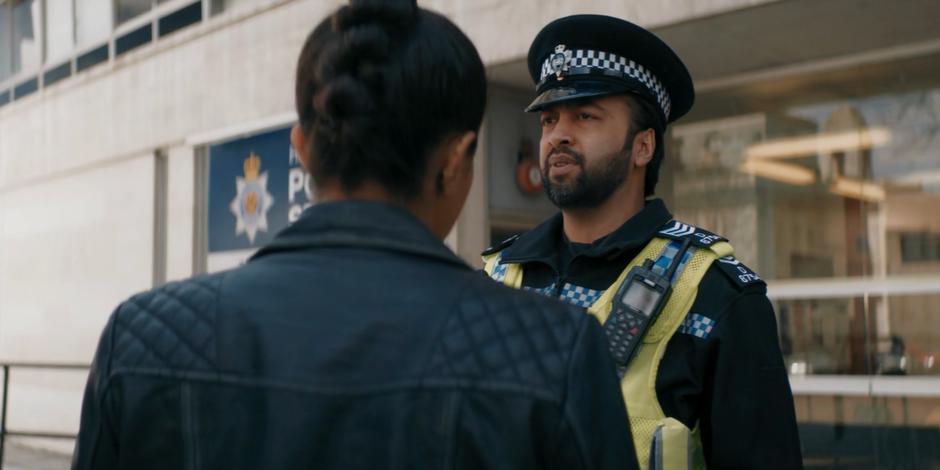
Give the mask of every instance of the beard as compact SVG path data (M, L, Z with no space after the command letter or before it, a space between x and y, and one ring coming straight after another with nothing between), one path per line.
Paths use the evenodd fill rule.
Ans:
M605 202L625 181L628 175L631 150L631 146L628 141L624 148L602 159L593 168L588 168L583 155L569 148L564 148L554 151L566 155L573 159L582 170L572 181L562 182L554 182L550 179L548 159L542 168L541 174L544 190L549 199L560 209L583 209L594 208Z

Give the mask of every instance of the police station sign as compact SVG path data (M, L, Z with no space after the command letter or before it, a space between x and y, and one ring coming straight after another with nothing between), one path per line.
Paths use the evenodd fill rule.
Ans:
M208 219L208 272L214 272L236 266L248 258L260 247L270 242L279 231L298 219L303 210L311 204L313 198L309 191L308 176L304 171L290 143L290 128L287 127L209 146Z

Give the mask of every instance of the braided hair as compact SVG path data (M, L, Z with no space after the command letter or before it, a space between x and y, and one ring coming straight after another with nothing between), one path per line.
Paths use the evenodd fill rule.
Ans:
M296 104L300 127L309 144L312 177L319 186L326 179L337 179L346 190L354 190L366 181L378 182L391 193L406 200L419 195L431 151L447 137L468 131L479 131L487 96L484 66L473 44L455 25L443 16L418 7L415 0L351 0L315 28L307 38L297 65Z

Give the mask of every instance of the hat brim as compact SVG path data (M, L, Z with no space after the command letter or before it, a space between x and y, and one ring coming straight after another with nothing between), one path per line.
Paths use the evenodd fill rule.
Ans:
M588 98L599 97L609 95L635 92L632 88L623 84L606 81L580 80L572 80L570 83L548 89L540 94L525 108L525 112L538 112L549 106L565 102Z

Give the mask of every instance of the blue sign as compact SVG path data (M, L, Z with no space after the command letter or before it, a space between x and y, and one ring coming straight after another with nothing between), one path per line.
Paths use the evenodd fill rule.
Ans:
M284 128L210 146L209 151L208 217L208 249L209 253L239 250L253 250L270 242L277 233L298 218L303 209L310 205L312 197L307 191L309 178L304 171L290 143L290 128Z

